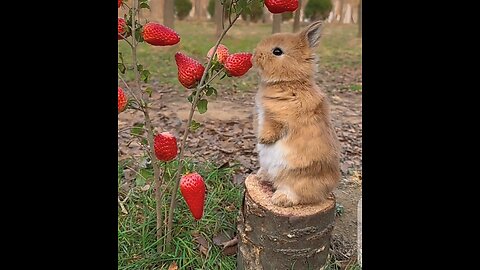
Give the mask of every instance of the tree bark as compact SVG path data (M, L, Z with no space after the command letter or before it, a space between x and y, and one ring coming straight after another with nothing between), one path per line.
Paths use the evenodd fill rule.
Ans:
M206 9L204 5L204 1L202 0L194 0L194 8L195 6L194 15L195 19L200 20L205 19L206 17Z
M271 14L265 6L263 6L263 15L262 22L265 23L271 23L272 19L271 21Z
M237 233L239 240L237 255L237 269L241 270L286 269L321 269L326 263L330 246L330 241L335 219L335 198L332 194L328 201L317 204L297 206L286 208L276 206L271 203L272 189L271 185L261 181L256 175L249 175L245 181L245 197L237 223Z
M193 1L194 11L194 18L198 20L201 17L200 12L201 0L195 0Z
M150 10L142 10L142 18L147 18L152 21L161 22L163 18L163 14L164 4L163 0L153 0L149 1Z
M339 18L338 22L341 23L343 22L344 14L344 0L339 0Z
M216 0L215 3L215 9L214 14L216 26L216 37L218 38L220 36L223 31L222 21L223 13L223 7L220 0Z
M362 1L360 0L358 11L358 24L359 28L358 35L359 38L362 38Z
M300 16L302 8L302 0L299 0L299 7L297 9L294 13L293 30L294 33L298 31L300 28Z
M164 19L164 25L172 29L174 29L174 0L164 0L164 13L163 11Z
M281 14L273 14L272 32L272 34L277 33L279 33L281 30L281 25L282 19Z

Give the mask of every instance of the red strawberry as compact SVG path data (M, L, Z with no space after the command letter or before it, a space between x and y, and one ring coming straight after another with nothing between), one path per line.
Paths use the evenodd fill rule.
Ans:
M216 54L217 58L220 63L224 64L229 54L228 48L222 44L219 44L218 49L217 47ZM207 56L207 57L209 60L212 56L214 47L213 47L208 51Z
M122 0L118 0L118 8L120 8L122 4Z
M206 190L204 181L202 177L197 173L190 173L183 176L180 181L180 189L181 193L185 200L194 218L197 220L201 219L203 215L205 196L205 192Z
M189 89L194 88L201 79L205 68L198 61L183 54L179 52L175 53L175 58L178 69L178 79L181 84L185 87Z
M155 154L158 160L163 161L170 161L174 159L177 155L177 149L178 151L176 139L171 133L167 132L162 132L164 133L157 134L154 139L154 146Z
M180 40L179 35L173 30L165 26L154 22L150 22L144 25L142 34L145 41L150 44L156 46L165 46L177 44Z
M119 113L125 110L128 102L127 98L122 88L118 87L118 113Z
M119 17L118 20L118 40L122 40L123 39L121 35L124 35L122 36L127 37L126 30L127 28L125 19Z
M225 68L230 76L238 77L244 75L252 66L251 57L252 59L252 54L250 53L237 53L229 55L224 65Z
M290 12L294 11L298 8L299 2L298 4L298 0L265 0L265 5L270 12L273 13L282 13L287 11L291 11Z

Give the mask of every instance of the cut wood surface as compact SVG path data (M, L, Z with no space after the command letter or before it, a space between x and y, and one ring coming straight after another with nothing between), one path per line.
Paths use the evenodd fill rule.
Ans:
M303 205L285 208L274 205L270 202L273 191L271 183L262 181L257 176L252 174L245 181L245 197L237 225L238 230L239 242L237 269L253 270L268 269L320 269L325 265L329 250L331 233L334 225L335 211L335 198L332 194L327 201L311 205Z

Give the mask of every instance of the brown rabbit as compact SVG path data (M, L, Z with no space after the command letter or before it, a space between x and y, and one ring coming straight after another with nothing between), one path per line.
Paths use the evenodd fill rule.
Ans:
M272 197L272 201L275 205L286 207L295 205L316 203L326 199L331 192L337 185L340 179L339 160L340 148L329 114L329 104L326 96L317 85L314 79L316 71L315 50L318 45L321 34L321 22L314 22L298 34L284 33L275 34L263 40L257 45L253 58L254 66L258 69L261 81L256 98L256 127L258 140L257 149L259 154L260 168L258 175L265 180L272 181L276 190Z

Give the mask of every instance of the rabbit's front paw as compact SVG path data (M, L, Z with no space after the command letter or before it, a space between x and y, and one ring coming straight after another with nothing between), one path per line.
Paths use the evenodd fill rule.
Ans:
M276 191L275 191L272 197L272 203L275 205L282 207L290 207L299 204L299 202L297 196L291 192L286 192L283 190L278 190Z
M271 144L275 143L278 139L278 136L273 132L263 132L259 137L259 143L264 144Z

